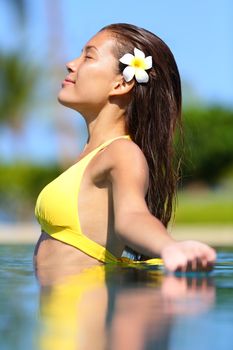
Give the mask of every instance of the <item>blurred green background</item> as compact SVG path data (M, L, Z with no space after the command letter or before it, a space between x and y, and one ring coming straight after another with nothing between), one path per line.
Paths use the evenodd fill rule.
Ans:
M30 2L25 0L5 1L0 3L0 37L1 41L0 64L0 223L11 223L30 222L34 220L34 207L37 196L41 189L74 161L85 142L86 132L83 119L72 111L66 110L56 102L56 97L61 82L66 74L64 65L66 61L79 54L82 47L89 38L104 25L113 22L130 22L144 27L160 35L173 51L181 74L184 100L183 104L184 142L182 169L182 180L179 187L178 204L175 220L176 224L210 224L233 225L233 103L232 38L232 34L228 29L228 14L232 7L229 1L218 2L214 1L203 4L200 0L194 3L179 1L175 4L170 1L149 1L145 15L142 17L140 7L131 8L131 2L120 1L110 9L107 1L80 3L76 1L40 1ZM224 39L220 50L220 37ZM200 27L197 31L197 21Z

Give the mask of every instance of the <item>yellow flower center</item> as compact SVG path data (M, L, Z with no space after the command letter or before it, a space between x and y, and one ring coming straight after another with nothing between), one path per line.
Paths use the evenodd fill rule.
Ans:
M137 58L133 58L131 64L132 67L136 68L145 69L145 64L144 59L136 57Z

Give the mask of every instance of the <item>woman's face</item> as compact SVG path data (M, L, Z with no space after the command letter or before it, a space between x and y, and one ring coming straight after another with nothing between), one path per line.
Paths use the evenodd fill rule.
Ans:
M89 114L94 115L102 109L108 100L109 94L113 87L117 77L119 78L119 74L117 71L118 63L113 54L113 46L116 42L106 30L98 33L92 38L88 42L82 51L81 55L66 65L69 73L63 82L62 87L58 95L58 99L61 104L76 110L83 114Z

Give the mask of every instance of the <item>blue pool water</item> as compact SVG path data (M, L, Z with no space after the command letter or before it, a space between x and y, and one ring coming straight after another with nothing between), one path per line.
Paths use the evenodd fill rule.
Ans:
M33 245L0 245L0 350L79 350L158 350L190 350L194 349L207 350L232 349L233 311L233 249L218 249L218 258L214 271L209 275L196 274L176 277L155 269L141 270L111 267L107 268L101 267L85 269L78 275L68 276L59 281L41 286L35 276L32 263Z

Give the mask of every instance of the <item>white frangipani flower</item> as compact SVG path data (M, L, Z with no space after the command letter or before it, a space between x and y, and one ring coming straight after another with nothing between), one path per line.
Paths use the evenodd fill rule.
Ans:
M127 66L123 71L123 75L126 82L128 82L132 80L135 75L135 77L138 83L147 83L149 79L149 74L145 71L152 67L152 56L149 56L145 57L145 53L140 50L136 48L134 48L134 55L127 53L122 57L118 60L122 63L127 65Z

